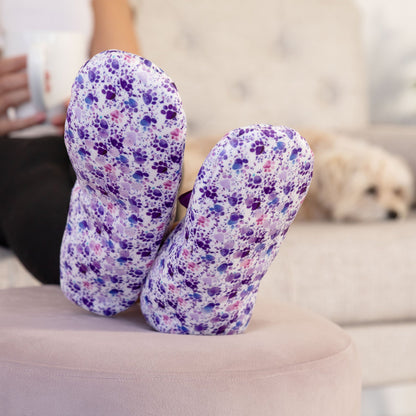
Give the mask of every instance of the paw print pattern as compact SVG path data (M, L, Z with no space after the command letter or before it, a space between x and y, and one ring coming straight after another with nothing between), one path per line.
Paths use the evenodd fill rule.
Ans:
M151 326L161 332L183 334L234 334L243 332L250 320L260 282L274 258L306 194L312 177L313 161L312 153L306 141L295 131L287 128L264 125L256 125L232 131L215 146L201 168L194 187L186 216L165 241L161 247L147 278L141 297L142 312Z
M168 167L166 162L162 161L157 161L152 165L152 169L153 169L159 174L166 174L168 171Z
M260 155L264 150L264 143L260 140L256 140L251 146L250 148L250 152L255 152L256 155Z
M127 76L124 78L120 78L120 87L128 92L132 90L133 88L134 80L135 79Z
M174 105L170 104L168 105L163 106L163 108L161 112L166 118L167 120L171 120L176 118L177 113L177 109Z
M107 145L106 147L105 143L95 143L94 145L94 149L97 151L98 155L102 155L103 156L107 154Z
M83 74L79 74L77 78L83 79L85 79L89 81L89 83L93 83L94 82L99 83L101 80L100 71L98 71L96 67L90 67L88 71Z
M176 89L171 88L172 82L164 72L148 60L125 52L110 50L96 55L81 68L73 85L65 129L65 142L77 179L72 192L69 212L61 249L61 288L66 296L81 307L101 315L112 315L129 307L138 299L146 277L170 222L181 175L181 168L186 130L186 122L180 98ZM175 117L167 118L165 108L176 113ZM142 100L146 93L151 99Z
M107 60L106 61L105 66L109 73L114 74L118 71L120 67L120 63L117 56L111 55L113 56L107 56Z
M155 92L150 89L148 90L142 94L142 98L143 102L147 105L155 105L157 102L157 96Z
M106 100L114 100L116 96L116 91L115 86L111 85L105 85L101 91L101 93L105 95Z
M154 145L153 146L156 151L162 152L168 147L167 140L163 138L159 137L158 139L154 141Z

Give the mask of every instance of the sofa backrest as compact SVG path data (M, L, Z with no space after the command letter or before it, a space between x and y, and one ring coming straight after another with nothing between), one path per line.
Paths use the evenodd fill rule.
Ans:
M140 0L137 25L142 45L142 53L161 67L175 80L182 97L188 117L189 133L194 136L221 135L231 129L256 122L289 125L295 127L341 128L362 128L367 122L367 92L359 14L352 0L259 0L253 1L231 0L200 0L192 2L188 0Z

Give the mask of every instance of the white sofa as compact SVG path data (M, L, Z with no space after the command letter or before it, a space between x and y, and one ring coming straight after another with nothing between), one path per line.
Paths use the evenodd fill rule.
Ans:
M356 132L360 135L406 155L416 173L416 129L396 126L370 126L368 120L368 101L364 53L359 14L352 0L261 0L254 2L206 0L190 5L188 1L141 0L139 4L138 27L144 55L166 70L175 81L182 96L188 116L189 134L200 137L218 135L238 126L260 122ZM416 218L413 214L409 220L366 224L300 223L294 225L261 289L259 300L270 297L297 303L323 315L344 327L356 342L361 357L364 387L363 415L394 416L416 413L416 404L411 401L399 403L389 398L404 397L416 384L416 267L413 254L416 248ZM0 288L37 284L9 252L0 249Z
M179 0L167 5L163 0L141 1L139 30L145 54L165 68L176 80L187 110L190 134L199 137L221 134L240 125L261 122L337 130L365 138L405 157L416 175L416 127L371 125L369 121L369 86L363 32L364 19L353 0L262 0L254 2L226 1L204 1L192 6L185 0ZM416 265L413 254L416 248L416 213L409 220L368 224L299 223L294 225L262 286L259 298L270 297L297 303L321 314L342 325L353 337L361 354L364 386L363 415L416 414L416 390Z

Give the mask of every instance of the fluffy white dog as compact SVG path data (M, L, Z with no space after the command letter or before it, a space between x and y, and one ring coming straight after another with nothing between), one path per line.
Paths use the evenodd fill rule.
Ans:
M339 221L366 221L403 218L407 215L413 199L413 179L411 171L403 160L387 152L381 148L361 140L313 131L300 131L311 147L315 155L314 175L309 192L298 215L297 219L325 219ZM218 139L192 139L187 142L184 160L184 176L181 186L180 193L191 190L201 164ZM183 218L185 211L183 207L178 208L178 217Z
M308 194L299 215L299 219L329 219L339 221L366 221L403 218L407 215L413 199L413 177L409 167L402 159L387 152L381 148L361 140L335 135L302 132L306 138L314 152L315 156L314 177Z

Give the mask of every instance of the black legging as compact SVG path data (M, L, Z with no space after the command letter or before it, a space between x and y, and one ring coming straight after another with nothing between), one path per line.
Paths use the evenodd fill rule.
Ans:
M30 273L42 283L59 284L59 254L62 237L66 221L71 191L75 178L67 154L62 137L47 137L32 139L11 139L7 137L0 137L0 244L11 249L17 256Z

